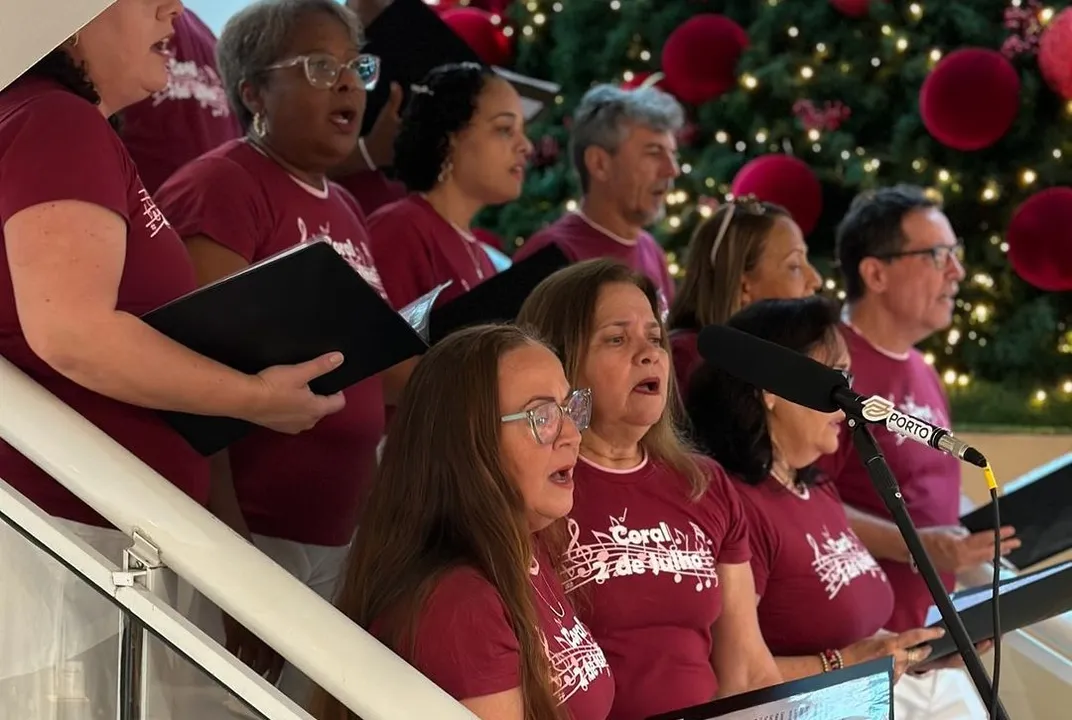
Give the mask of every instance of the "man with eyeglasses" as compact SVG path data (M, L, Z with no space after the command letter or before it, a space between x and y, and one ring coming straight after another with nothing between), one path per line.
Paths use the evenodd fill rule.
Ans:
M851 355L855 392L889 398L900 410L940 426L950 427L949 403L937 372L915 346L951 324L959 284L964 278L962 247L949 221L937 203L916 186L900 185L858 195L837 229L836 250L847 296L841 328ZM899 484L909 512L948 590L954 590L956 573L981 564L993 556L993 535L989 532L970 535L959 525L961 485L959 460L880 429L873 432ZM895 609L886 629L897 633L922 626L933 598L912 562L904 542L854 450L847 427L843 426L838 453L820 459L819 467L836 483L854 531L884 568L895 594ZM898 711L935 710L941 704L974 701L975 692L957 687L958 671L944 683L934 682L920 686L918 705ZM1004 528L1003 553L1019 546L1011 528ZM974 717L975 707L967 708L948 717ZM910 702L908 693L901 691L898 703Z
M847 294L842 329L850 351L857 393L888 397L902 411L943 427L950 427L949 403L937 372L914 346L951 324L959 283L963 280L962 247L941 208L918 187L901 185L863 194L855 199L837 230L837 255ZM948 589L954 589L955 574L989 560L993 553L992 532L969 535L959 525L961 488L959 460L879 429L874 432L901 488L910 513ZM836 483L858 534L871 553L881 560L896 594L896 607L888 629L897 633L922 625L932 601L923 579L913 567L906 547L854 450L845 427L839 452L820 461ZM1003 551L1012 551L1019 543L1006 527Z

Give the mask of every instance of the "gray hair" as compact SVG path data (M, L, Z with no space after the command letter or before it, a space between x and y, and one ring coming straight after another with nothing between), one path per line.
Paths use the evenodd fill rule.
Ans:
M601 84L593 87L586 92L573 116L571 139L571 158L581 183L582 191L587 192L590 180L584 159L585 151L592 146L599 147L612 154L616 152L631 125L640 125L659 132L676 132L684 126L684 112L681 106L673 97L653 87L625 90L615 85Z
M243 82L248 82L258 89L264 86L267 67L281 60L292 31L299 20L308 14L320 12L336 18L348 31L354 43L361 46L363 39L363 29L355 13L345 6L332 0L258 0L239 11L228 20L219 37L216 52L219 71L230 104L244 131L252 123L253 115L243 102L241 88Z

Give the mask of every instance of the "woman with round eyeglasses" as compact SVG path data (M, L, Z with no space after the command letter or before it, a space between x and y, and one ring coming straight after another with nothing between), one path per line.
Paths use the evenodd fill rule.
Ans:
M577 263L546 278L527 299L517 321L545 337L559 353L571 383L593 389L592 418L582 440L564 564L564 584L608 658L616 680L616 700L610 716L615 720L639 720L780 682L780 676L758 626L749 557L747 524L735 488L717 463L693 453L679 440L674 423L674 391L667 338L659 314L659 294L653 281L618 262L604 259Z
M337 607L483 720L606 720L615 688L605 656L566 598L557 571L563 545L565 518L573 506L573 474L581 433L589 423L592 396L588 390L571 391L557 356L530 335L513 326L480 326L460 331L434 346L418 365L396 411L349 562ZM354 720L354 714L320 690L313 701L313 714L320 720Z
M383 288L369 250L364 215L350 194L327 179L327 171L355 149L368 89L378 78L378 58L361 52L361 29L352 11L332 0L261 0L236 13L223 29L217 48L222 81L247 136L209 152L180 169L157 191L157 202L187 245L201 285L210 283L299 243L325 237L361 277L383 295ZM333 597L356 524L363 490L373 471L385 424L385 391L390 373L361 382L345 391L345 408L309 432L288 438L269 431L252 432L213 459L212 511L323 597ZM307 679L226 617L201 597L199 614L207 631L225 639L227 647L300 703L310 691Z

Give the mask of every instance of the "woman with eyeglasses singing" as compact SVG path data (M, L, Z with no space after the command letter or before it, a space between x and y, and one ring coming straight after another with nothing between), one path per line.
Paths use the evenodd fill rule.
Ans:
M747 527L736 492L723 470L710 459L691 454L677 437L670 398L675 398L667 338L659 316L659 294L653 281L615 261L602 259L578 263L549 277L535 289L522 308L518 323L532 328L551 343L563 359L570 383L593 390L591 426L583 433L564 569L565 586L607 657L616 679L616 701L610 717L616 720L638 720L779 682L781 677L760 635L750 568Z
M822 413L757 389L703 362L693 375L686 402L694 442L729 471L737 483L750 530L751 558L760 627L785 680L801 678L888 656L894 659L896 677L919 665L930 652L925 643L941 636L941 630L915 629L899 634L880 633L893 612L894 596L887 575L853 532L836 488L812 467L821 456L837 451L843 412ZM827 298L811 297L803 299L765 300L751 304L729 319L730 326L805 355L848 374L850 363L847 347L838 329L839 306Z
M209 283L316 236L325 237L359 275L382 295L383 289L369 250L364 215L349 193L328 180L325 173L355 148L365 104L365 92L378 78L378 58L361 53L361 29L352 11L332 0L261 0L239 11L223 28L217 49L223 83L247 135L204 155L180 169L156 193L159 204L187 245L201 284ZM357 520L360 496L372 472L385 424L384 380L376 376L345 390L345 408L306 433L290 437L267 431L250 433L214 459L211 510L326 599L333 597ZM280 688L301 703L308 691L306 678L224 617L227 647L270 678L281 675ZM208 632L219 635L219 613L208 606L201 614Z
M555 353L529 335L513 326L479 326L458 332L433 347L417 366L394 417L337 602L339 608L483 720L605 720L615 689L604 655L568 602L557 573L565 531L565 518L573 505L573 476L581 433L588 425L592 396L586 389L571 390ZM319 690L312 709L318 720L352 720L356 717L334 699Z
M804 297L816 293L821 287L821 277L808 260L808 249L801 230L786 210L780 206L759 201L752 196L742 196L728 203L697 228L688 248L684 280L670 310L669 321L675 371L682 395L686 393L690 374L700 362L696 341L698 331L704 326L725 323L734 312L754 301L763 299Z

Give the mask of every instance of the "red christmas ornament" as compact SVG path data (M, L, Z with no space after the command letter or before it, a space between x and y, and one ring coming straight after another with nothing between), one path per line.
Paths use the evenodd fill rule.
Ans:
M441 18L453 31L467 43L483 62L489 65L505 66L509 64L513 56L512 40L503 33L501 16L495 15L482 10L467 7L465 8L454 8L441 13Z
M1006 237L1009 247L1007 256L1014 271L1026 282L1040 289L1053 292L1072 291L1072 187L1053 187L1041 191L1028 198L1016 210L1007 230Z
M844 15L853 18L862 18L869 15L871 0L830 0L830 4Z
M664 83L667 89L683 103L701 104L716 98L735 86L737 64L748 43L748 36L742 27L725 16L714 14L700 14L691 18L676 28L667 39L662 51L662 70L665 75Z
M998 51L980 48L966 48L950 53L939 62L923 82L919 97L920 112L924 125L933 137L946 146L963 151L978 150L992 145L1003 137L1015 121L1020 105L1020 78L1012 64Z
M777 204L786 208L806 236L815 228L822 211L822 187L812 168L798 158L782 154L769 154L753 159L738 171L732 183L732 193L738 196L752 194L760 200Z
M1046 27L1041 36L1038 54L1039 69L1048 86L1061 97L1067 100L1072 99L1072 8L1067 8L1056 15Z

